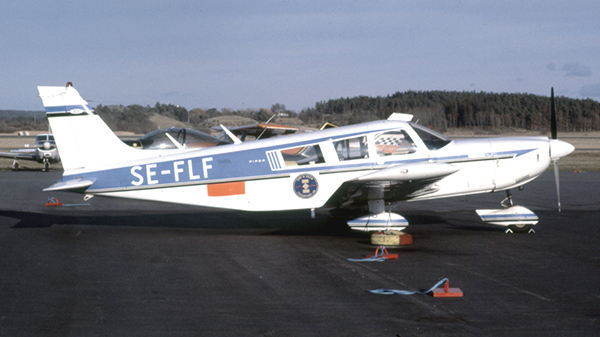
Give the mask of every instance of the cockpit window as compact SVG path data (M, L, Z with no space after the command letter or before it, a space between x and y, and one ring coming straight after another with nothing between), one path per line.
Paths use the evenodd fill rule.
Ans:
M366 137L362 135L362 137L351 138L338 141L334 142L334 147L338 155L339 160L344 160L361 159L368 158L368 149Z
M52 145L56 144L55 143L54 136L52 135L47 134L43 134L36 136L35 142L37 146L42 145L46 142L48 142Z
M416 151L414 143L408 134L403 130L398 130L394 131L390 131L386 132L376 135L375 140L375 144L377 155L382 156L405 154L412 153Z
M417 124L410 122L410 124L414 130L422 140L429 150L436 150L441 148L445 146L451 142L451 139L432 130Z

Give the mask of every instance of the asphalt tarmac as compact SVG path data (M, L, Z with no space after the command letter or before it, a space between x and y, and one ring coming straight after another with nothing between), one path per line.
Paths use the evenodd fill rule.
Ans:
M503 229L481 223L474 208L495 208L504 195L500 193L400 204L395 209L412 223L406 231L414 235L412 246L389 250L400 258L383 262L351 262L346 260L373 254L376 247L370 245L368 235L349 231L343 222L320 215L311 220L309 211L250 213L97 197L85 202L77 194L40 192L60 178L60 172L0 172L0 336L425 336L600 336L600 172L561 172L562 213L557 212L553 174L548 172L521 191L512 191L515 203L532 209L541 219L534 234L505 234ZM422 295L375 295L366 291L370 289L427 290L444 277L465 293L463 298L448 299ZM60 208L44 205L51 196L66 204Z

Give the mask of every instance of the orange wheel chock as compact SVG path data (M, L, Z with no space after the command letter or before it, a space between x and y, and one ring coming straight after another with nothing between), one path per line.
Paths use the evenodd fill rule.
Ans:
M376 250L375 255L367 256L364 257L367 258L380 258L382 257L386 259L398 259L398 254L389 254L387 250L384 246L379 246Z
M53 198L49 198L47 204L46 202L45 206L62 206L63 204L63 203L58 201L55 197L51 197Z
M444 283L444 284L443 288L436 288L432 290L433 297L439 297L452 298L463 297L463 293L461 289L459 288L450 288L449 286L449 282L447 279Z

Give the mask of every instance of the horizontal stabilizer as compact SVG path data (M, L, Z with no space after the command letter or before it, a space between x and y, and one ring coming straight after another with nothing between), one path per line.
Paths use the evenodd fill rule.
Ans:
M360 181L397 181L420 180L439 178L449 175L458 171L459 168L450 164L444 163L415 163L413 164L399 165L376 171L357 178Z
M404 229L408 226L408 221L400 215L395 213L387 212L382 212L382 213L366 215L349 221L347 223L351 229L362 231L371 231L394 230L398 230L400 231Z
M513 206L503 209L484 209L476 210L482 221L492 224L503 226L520 225L536 225L539 219L535 213L528 209L522 206Z
M30 151L24 152L26 151L13 150L10 152L0 152L0 157L9 158L18 158L22 159L24 158L31 159L35 157L35 149L32 149L32 151Z
M85 179L73 179L71 180L58 182L49 187L42 190L45 191L64 191L85 190L95 182L93 180Z

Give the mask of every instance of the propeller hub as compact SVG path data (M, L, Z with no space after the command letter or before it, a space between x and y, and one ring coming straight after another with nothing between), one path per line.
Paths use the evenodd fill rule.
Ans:
M552 160L556 160L563 157L568 155L569 154L574 151L575 147L569 143L559 140L555 139L551 139L553 140L550 140L550 156Z

